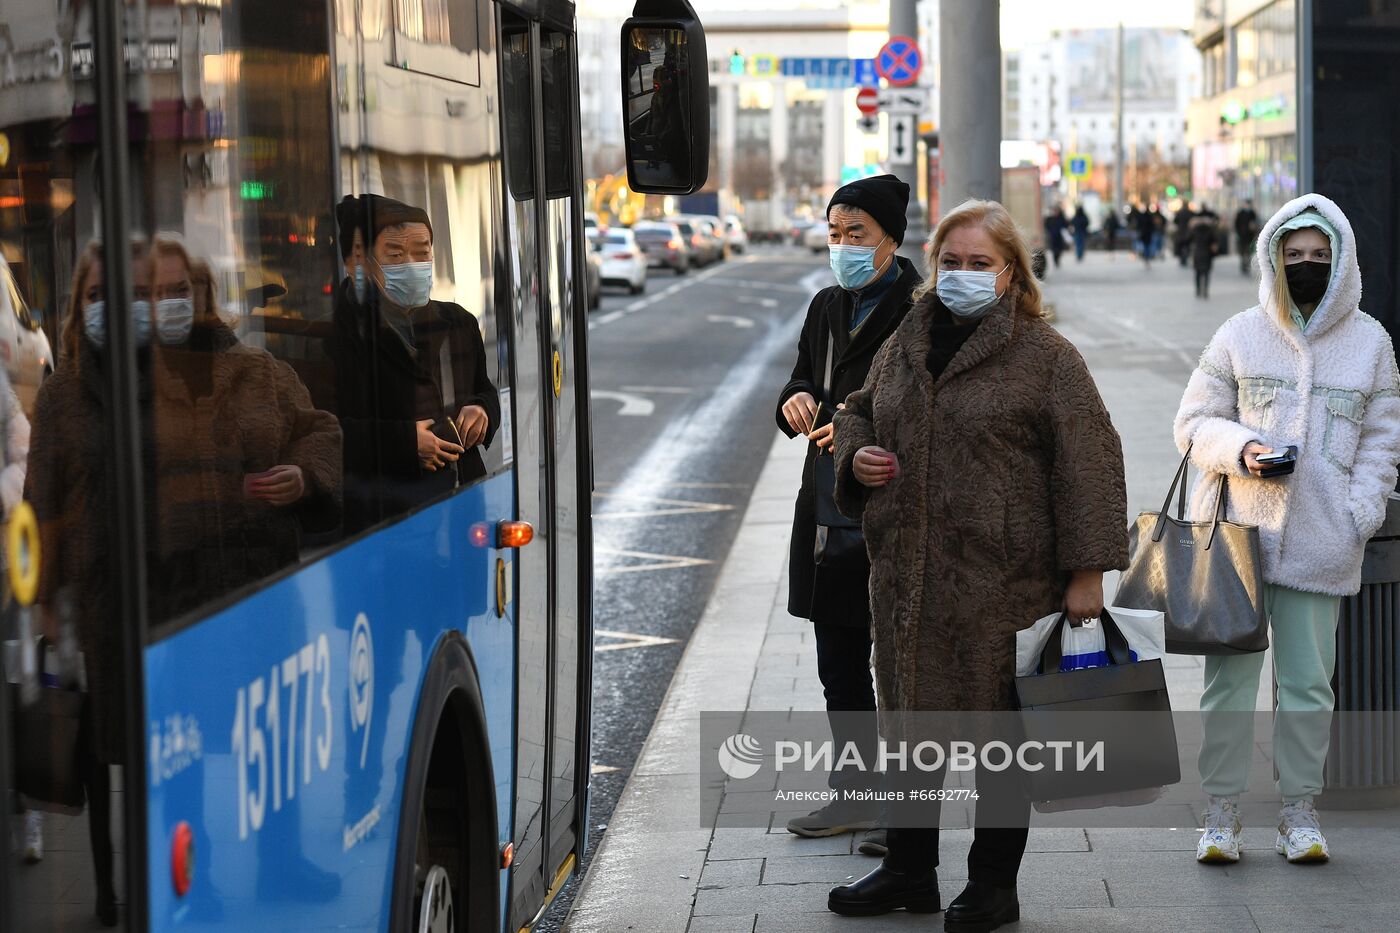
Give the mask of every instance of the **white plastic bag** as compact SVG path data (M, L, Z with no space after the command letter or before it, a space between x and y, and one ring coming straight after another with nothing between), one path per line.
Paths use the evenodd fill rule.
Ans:
M1160 659L1165 651L1164 613L1159 611L1122 608L1114 606L1107 609L1128 643L1133 661ZM1078 627L1065 625L1062 637L1062 671L1102 666L1108 662L1102 627L1095 621ZM1062 614L1058 613L1040 618L1029 627L1017 633L1017 677L1035 674L1043 651Z

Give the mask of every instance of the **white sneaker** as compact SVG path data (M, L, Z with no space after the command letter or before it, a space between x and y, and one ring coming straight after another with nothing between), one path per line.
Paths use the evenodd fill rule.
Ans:
M1330 856L1327 842L1320 830L1317 814L1310 799L1304 799L1293 803L1285 804L1280 813L1276 852L1285 855L1290 863L1326 862Z
M43 815L41 811L30 810L25 813L25 837L24 858L27 863L34 864L43 860Z
M1211 796L1203 820L1204 830L1198 845L1196 857L1199 863L1233 863L1239 861L1242 827L1239 817L1237 798Z

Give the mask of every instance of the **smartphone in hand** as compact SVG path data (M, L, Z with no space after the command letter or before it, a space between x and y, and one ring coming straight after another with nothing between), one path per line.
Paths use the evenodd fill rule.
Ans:
M1268 454L1258 454L1254 456L1261 466L1261 478L1267 478L1288 475L1295 471L1298 447L1290 445L1286 447L1276 448Z

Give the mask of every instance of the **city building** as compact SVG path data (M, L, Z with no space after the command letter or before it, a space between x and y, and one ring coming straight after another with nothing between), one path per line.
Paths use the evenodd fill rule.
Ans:
M1077 180L1072 193L1089 190L1111 198L1117 129L1115 115L1118 29L1056 30L1049 38L1003 53L1003 125L1005 138L1049 143L1057 147L1067 161L1080 156L1087 175ZM1183 142L1187 109L1198 86L1200 62L1187 34L1176 28L1127 28L1123 30L1123 133L1126 197L1146 200L1162 196L1170 185L1184 186L1191 154Z
M1192 33L1203 63L1204 85L1188 119L1188 141L1193 151L1193 183L1199 192L1229 208L1250 197L1265 217L1296 194L1315 190L1339 203L1354 228L1364 285L1361 309L1382 321L1394 336L1400 329L1400 128L1400 68L1400 2L1393 0L1203 0L1198 6Z

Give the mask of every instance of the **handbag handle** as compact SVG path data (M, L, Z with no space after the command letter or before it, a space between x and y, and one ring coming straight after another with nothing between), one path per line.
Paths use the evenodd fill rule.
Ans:
M1167 493L1152 535L1153 542L1160 542L1165 532L1172 498L1175 493L1178 499L1177 508L1177 521L1185 521L1186 489L1185 480L1193 444L1189 444ZM1225 474L1219 474L1220 481L1217 491L1212 527L1204 549L1209 550L1212 545L1220 524L1227 514L1228 478Z
M1126 639L1106 606L1100 615L1100 624L1104 632L1106 651L1112 665L1124 665L1132 663L1130 649ZM1068 611L1063 611L1041 654L1039 673L1058 673L1063 657L1062 638L1064 625L1068 622Z
M831 403L832 379L834 356L834 332L829 329L826 354L824 380L822 388L823 396L823 401Z

